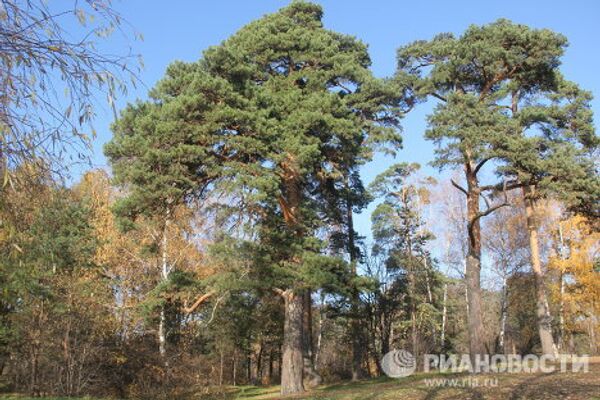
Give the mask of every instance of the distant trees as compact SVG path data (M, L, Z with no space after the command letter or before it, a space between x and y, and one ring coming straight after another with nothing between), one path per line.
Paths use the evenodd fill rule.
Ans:
M90 222L90 209L86 200L65 189L38 178L34 186L19 187L19 191L7 191L2 203L3 237L1 274L3 290L2 303L2 336L3 374L11 376L18 385L34 395L50 390L70 395L78 395L95 384L93 377L101 366L107 332L106 327L114 322L112 311L104 306L111 301L112 293L105 280L99 277L94 257L98 242ZM26 202L23 196L32 196L30 190L36 190L35 199Z
M600 288L598 244L600 240L600 234L592 228L587 220L580 216L575 216L559 222L553 233L554 245L554 250L548 264L548 273L557 276L550 286L551 297L558 306L559 332L557 343L560 348L571 352L574 350L576 337L586 332L588 340L590 353L598 352L598 336L600 327L598 317L599 309L598 297Z

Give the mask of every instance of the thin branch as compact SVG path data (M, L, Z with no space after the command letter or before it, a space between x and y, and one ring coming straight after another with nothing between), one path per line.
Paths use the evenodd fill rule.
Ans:
M489 161L493 158L491 157L487 157L478 163L474 170L474 173L477 174L482 167Z
M451 178L451 183L454 187L458 189L462 192L467 196L468 196L468 194L467 190L460 185L452 179Z
M430 95L436 98L445 102L447 102L447 98L446 98L443 96L437 93L433 92L431 92Z

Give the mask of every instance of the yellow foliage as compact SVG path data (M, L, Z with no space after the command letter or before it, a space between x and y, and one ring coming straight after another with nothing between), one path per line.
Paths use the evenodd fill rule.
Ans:
M565 318L568 329L577 329L575 323L582 320L578 317L591 318L595 320L594 316L600 315L600 273L594 269L598 258L600 249L600 232L594 231L588 222L582 216L574 216L560 223L564 252L560 255L560 238L557 238L556 250L549 260L548 269L563 275L565 284L565 289L562 298L564 306ZM551 285L551 290L556 303L560 303L560 280Z

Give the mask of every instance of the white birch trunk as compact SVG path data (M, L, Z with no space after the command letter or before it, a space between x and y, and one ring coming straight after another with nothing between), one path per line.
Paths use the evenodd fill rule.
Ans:
M447 320L447 302L448 288L448 284L446 283L444 284L443 299L443 308L442 317L441 336L440 340L441 344L441 347L444 348L445 344L445 335Z
M161 275L161 280L164 282L168 280L170 271L168 263L168 229L170 221L170 211L167 209L166 214L165 223L163 228L162 243L162 252ZM158 331L159 351L160 356L164 359L167 355L166 346L166 320L165 309L164 305L161 307Z

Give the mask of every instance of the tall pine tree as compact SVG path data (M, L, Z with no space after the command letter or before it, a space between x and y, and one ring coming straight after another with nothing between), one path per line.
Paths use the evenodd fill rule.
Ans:
M365 45L354 38L327 30L323 27L321 7L310 3L294 2L289 6L249 24L221 44L205 51L202 59L195 63L176 63L170 66L165 77L152 92L150 101L129 107L117 124L113 141L106 150L126 181L134 180L142 193L160 197L158 204L169 204L200 193L204 187L227 198L228 209L244 210L257 233L260 261L256 266L260 282L282 296L285 310L281 392L285 394L303 392L303 322L306 309L305 292L342 279L346 268L341 260L325 256L323 243L317 238L320 230L332 223L331 201L327 199L336 187L343 189L350 161L369 158L376 144L388 143L388 148L399 146L400 138L395 127L399 124L398 90L373 77L369 70L370 60ZM139 196L134 193L126 203L132 211L145 208L145 202L138 203ZM149 160L152 168L129 169L137 160Z
M467 197L469 246L466 269L469 303L470 350L473 355L485 352L480 339L482 335L480 286L481 252L480 218L507 204L505 200L491 206L486 192L493 194L510 189L522 188L525 199L530 240L532 269L536 278L538 325L543 352L548 355L554 353L549 314L545 293L535 218L535 203L541 197L558 194L574 208L592 213L598 198L598 180L592 159L598 140L593 131L589 106L590 95L573 84L564 80L557 69L567 41L563 36L546 29L532 29L503 19L488 25L470 27L460 38L447 33L439 35L429 42L416 42L399 50L398 79L408 82L418 96L432 96L440 101L429 121L429 129L425 135L438 145L436 164L440 166L463 166L467 188L455 184ZM500 184L481 185L478 176L486 164L500 166L496 171L504 178ZM482 200L486 205L486 211L479 210Z

